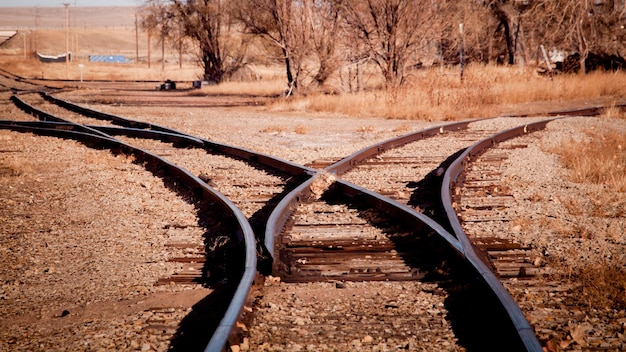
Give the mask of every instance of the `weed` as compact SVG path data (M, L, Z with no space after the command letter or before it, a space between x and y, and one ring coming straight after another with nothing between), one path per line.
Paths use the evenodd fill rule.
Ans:
M307 133L307 128L305 126L299 125L295 127L294 131L297 135L298 134L302 135Z
M363 133L367 132L371 132L375 131L375 127L373 126L362 126L357 129L357 132Z
M286 130L285 128L280 126L272 125L273 126L269 126L261 130L262 133L274 133L285 132Z
M566 168L570 170L570 177L574 182L585 183L605 184L618 192L626 192L626 133L614 132L609 132L601 134L597 132L588 132L588 139L581 141L577 141L570 139L562 141L559 147L552 150L559 155Z
M621 310L626 309L626 268L615 264L607 259L599 263L590 263L574 271L572 279L580 284L576 288L579 293L578 297L581 297L586 305L591 308L602 309L612 309Z

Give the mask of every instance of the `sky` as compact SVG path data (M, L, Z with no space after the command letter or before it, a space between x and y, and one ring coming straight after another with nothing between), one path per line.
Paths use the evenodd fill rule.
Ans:
M35 7L33 6L42 7L62 7L64 3L68 3L72 6L136 6L140 5L145 1L141 0L0 0L0 7Z

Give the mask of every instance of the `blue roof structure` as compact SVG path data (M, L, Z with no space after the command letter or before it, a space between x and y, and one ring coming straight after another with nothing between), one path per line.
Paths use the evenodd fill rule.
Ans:
M89 58L90 62L94 62L115 63L129 63L132 62L128 59L126 59L124 55L90 55Z

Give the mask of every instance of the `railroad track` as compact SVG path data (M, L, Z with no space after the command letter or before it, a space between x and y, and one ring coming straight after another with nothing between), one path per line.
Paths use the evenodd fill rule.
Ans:
M491 349L505 345L514 350L538 350L539 345L525 319L507 305L514 304L488 270L489 260L474 255L472 243L454 228L451 211L442 211L432 192L423 192L435 184L445 190L450 165L467 157L465 148L503 129L467 128L471 123L479 127L485 120L446 125L423 131L419 135L387 141L365 152L326 166L326 172L311 177L312 170L233 147L220 145L172 130L88 110L45 94L29 95L29 102L51 109L64 108L54 113L64 115L63 121L43 127L45 131L89 128L84 134L111 136L148 154L185 166L196 178L227 195L249 220L263 246L259 246L261 271L279 276L280 280L269 277L265 286L256 286L253 290L256 304L252 312L243 318L247 322L254 319L249 332L239 331L230 343L247 343L260 348L264 345L289 347L298 344L314 345L323 341L341 341L325 345L345 348L376 342L409 348L430 347L429 337L416 336L415 331L439 326L431 340L443 340L454 349ZM375 297L363 293L371 289L393 292L409 292L431 303L416 316L404 302L377 302ZM334 309L350 299L382 305L380 311L393 310L372 319L363 319L366 312L362 305L355 305L355 309ZM205 267L201 246L182 244L176 248L184 250L179 260ZM449 149L423 157L424 144L415 149L417 139L441 145L439 138L453 133L455 143L443 143ZM465 209L486 210L502 207L505 199L490 199L490 204L476 204L471 193L463 193ZM475 236L479 250L494 258L499 245L514 247ZM480 313L484 317L480 322L494 329L497 339L476 328L476 321L466 317ZM465 181L480 180L497 176L497 171L486 169L478 175L467 174ZM207 274L189 273L169 281L193 282ZM483 161L505 160L495 150L485 154ZM220 330L224 343L232 328L232 324ZM530 274L527 265L518 268L517 276ZM342 174L361 187L334 178ZM483 184L482 192L494 192L496 186ZM207 154L211 155L203 166L194 163ZM381 175L392 182L385 183L371 175ZM461 184L455 181L447 186L454 191ZM442 315L429 323L428 314ZM392 171L387 175L379 171L382 166ZM307 317L292 315L299 311L308 313ZM273 316L277 308L287 315ZM265 256L273 256L273 261L265 261ZM26 105L26 96L18 98ZM467 219L472 213L460 213ZM433 144L425 150L434 151ZM496 271L502 278L504 270ZM444 212L449 222L443 222ZM325 295L311 292L331 292ZM252 179L241 183L243 177ZM279 319L283 324L272 324Z
M511 298L488 269L490 262L475 254L473 246L462 233L448 236L445 229L433 230L436 226L426 219L426 226L398 226L398 207L395 201L384 200L380 193L392 194L407 193L407 185L422 183L428 174L435 179L422 187L435 190L408 197L394 197L410 206L409 199L430 206L414 209L439 218L439 222L449 229L451 220L442 221L451 214L446 213L437 191L444 187L443 176L449 165L456 160L464 160L463 152L469 146L485 137L493 144L493 134L504 126L488 130L481 126L478 130L466 130L470 122L428 129L367 148L326 168L327 173L350 175L349 169L359 169L355 178L367 180L366 184L378 192L367 206L362 203L368 192L347 182L339 181L333 183L325 195L310 203L301 201L312 197L302 192L293 218L286 222L283 235L275 246L279 264L274 270L284 281L300 283L322 281L392 281L432 280L433 269L441 273L441 262L453 262L449 257L435 251L441 246L426 245L429 235L425 227L438 234L437 238L458 252L482 276L481 283L493 291L515 325L518 341L517 348L532 350L538 347L529 326ZM516 348L510 334L503 331L497 336L507 336L503 340L491 339L494 345L485 345L486 336L471 342L461 341L466 345L480 350L491 349L503 344ZM381 324L379 331L357 326L353 332L371 331L375 340L403 345L412 343L406 339L398 341L383 332L393 330ZM295 340L283 337L272 339L273 335L266 331L260 335L286 349ZM447 258L437 264L427 261L428 255L418 249L428 248L436 258ZM317 321L314 325L326 330L334 324ZM437 156L434 145L444 145L449 148ZM341 341L359 341L358 336L344 337ZM445 141L441 137L447 133L458 137ZM325 341L321 332L316 332L315 338ZM406 231L407 228L421 228L422 232ZM515 125L516 121L506 121L505 126ZM531 128L522 128L520 134L528 132ZM456 287L448 287L450 292L458 292ZM428 150L428 163L422 156ZM414 216L419 213L402 208ZM291 289L279 287L274 290L286 291ZM304 306L316 306L309 300ZM381 207L382 202L391 205L387 208ZM272 330L277 326L262 325ZM332 182L334 176L324 176ZM467 329L453 326L457 331ZM466 296L475 296L465 291ZM480 301L469 303L475 306ZM486 121L475 121L477 125ZM340 348L349 348L343 344Z
M235 201L238 207L244 211L252 224L262 226L266 207L279 199L282 192L289 190L290 184L308 176L309 170L281 160L233 147L214 143L189 136L158 126L140 123L115 116L97 112L55 99L43 93L13 96L13 100L19 107L44 121L6 121L3 127L19 130L31 130L42 134L63 135L86 140L91 144L95 140L103 140L126 147L142 155L147 155L156 160L166 160L172 166L171 160L188 167L188 170L176 165L177 172L203 185L200 189L195 184L194 193L206 188L226 199L214 189L219 188L228 193L230 201ZM248 239L242 243L242 231L236 229L227 216L205 215L200 225L208 230L204 239L186 237L185 225L167 231L176 232L169 246L171 261L184 263L185 271L160 280L158 284L224 284L244 289L239 296L244 298L255 272L257 246ZM240 302L229 316L224 316L230 323L220 325L213 336L216 342L209 342L209 346L224 344L241 308ZM242 256L243 244L254 249L254 267L240 261L242 260L251 256ZM114 123L118 125L134 126L135 128L114 127ZM208 205L198 205L210 214ZM242 272L247 281L239 281ZM55 114L40 109L54 110ZM154 171L160 174L160 166ZM244 222L249 226L248 219Z
M32 83L28 80L13 74L1 68L0 69L0 92L4 92L31 91L37 91L43 88L39 85Z
M524 147L518 144L496 148L501 141L542 129L550 119L533 122L528 120L501 120L496 128L488 129L482 126L492 121L486 120L472 122L480 127L467 131L468 122L433 128L378 144L326 167L327 172L341 175L352 168L360 169L354 179L363 180L365 185L438 219L440 224L450 230L460 246L462 255L482 277L482 281L497 298L517 331L517 337L522 341L515 347L514 339L504 331L494 335L507 337L501 340L491 337L493 345L485 344L486 336L479 337L477 341L463 341L463 345L480 350L492 350L504 345L512 349L533 350L540 348L522 313L498 280L507 277L527 277L533 275L532 265L524 256L526 248L510 240L476 236L470 241L462 230L456 231L457 213L449 210L457 199L444 191L461 187L458 169L452 169L456 172L454 185L450 184L450 165L464 165L469 154L473 156L490 150L481 160L485 164L501 163L506 157L502 155L502 150ZM429 272L410 260L427 257L422 252L407 250L421 247L415 242L391 239L424 238L424 233L410 235L386 226L380 211L380 202L364 206L361 199L350 204L355 198L363 198L363 193L356 197L353 185L336 181L330 188L344 188L343 193L327 196L326 205L316 201L304 206L300 202L293 218L287 221L283 235L276 245L279 266L274 271L284 280L298 283L328 280L355 281L428 280ZM333 340L339 333L331 328L336 322L325 322L320 316L337 317L323 310L309 315L316 318L303 323L314 326L312 341L297 333L290 337L285 335L275 338L280 324L266 324L265 320L291 321L288 316L278 319L261 319L265 331L256 332L271 346L277 345L289 349L298 341L316 346L315 341ZM484 199L466 206L470 208L491 209L502 207L503 200L511 195L501 194L505 187L489 183L498 173L492 170L485 170L483 175L471 175L489 195L489 204ZM393 330L381 325L378 330L366 324L362 325L351 323L354 335L342 336L339 341L353 341L353 345L330 345L334 348L354 348L359 340L358 332L369 331L377 337L367 336L377 342L390 342L399 346L409 346L414 343L405 335L399 340L384 333ZM301 292L294 301L298 303L298 311L307 311L306 307L325 306L315 295L304 295L309 301L303 301ZM260 308L268 315L276 314L276 303L261 299ZM279 285L269 292L284 291L307 292L306 288L286 288ZM421 184L422 189L408 196L396 196L410 193L407 189ZM438 234L453 248L456 242L443 235L444 230ZM291 303L277 310L289 312L295 306ZM294 326L301 322L292 320L291 328L297 332L303 330ZM496 133L520 123L520 127L500 133ZM448 131L457 138L441 138ZM273 292L272 297L289 298ZM306 194L300 193L300 200L309 198ZM398 249L404 250L407 256L400 255ZM445 150L437 155L438 146ZM400 320L408 318L396 313ZM484 314L490 309L483 309L479 314ZM465 302L473 306L479 302ZM392 325L395 318L388 318ZM368 229L366 223L375 228ZM481 336L479 331L473 337ZM576 114L580 111L564 113Z
M332 263L330 272L335 271L336 275L327 275L328 270L314 270L318 273L326 271L325 275L305 275L306 279L304 281L312 281L345 280L347 275L350 279L355 281L372 280L395 280L402 281L422 279L427 276L432 277L436 272L440 275L447 276L463 267L463 265L458 264L451 269L444 268L446 262L458 261L458 254L454 254L454 246L438 237L433 229L426 229L425 233L416 234L411 228L403 227L399 227L382 212L378 212L377 209L373 209L371 204L364 209L359 209L363 205L359 205L360 202L355 200L348 204L332 204L342 202L337 202L337 196L332 196L333 193L340 195L339 199L348 194L351 198L360 197L365 193L350 186L347 186L348 191L345 190L338 193L334 190L328 193L321 202L304 205L300 205L301 208L300 213L306 214L310 212L306 208L310 206L323 208L319 211L313 210L313 213L318 214L322 218L314 219L307 217L307 223L303 225L310 229L316 227L329 227L328 219L323 219L330 213L335 211L322 210L324 207L341 208L339 217L352 219L349 221L355 221L352 225L356 228L358 233L369 232L370 238L360 243L360 247L368 247L365 251L353 253L351 257L344 257L339 265ZM93 117L86 118L79 116L75 116L75 112L62 112L56 111L57 114L61 113L66 117L57 119L53 118L58 116L50 114L34 113L40 118L56 120L58 124L66 124L64 128L68 128L70 120L74 120L81 123L75 123L76 128L87 128L95 130L108 135L118 135L119 138L124 139L127 144L139 145L141 150L150 151L152 155L160 155L164 157L175 159L177 163L185 163L186 156L182 154L189 154L189 150L185 149L185 153L179 154L177 148L173 148L173 144L189 146L199 142L181 135L177 135L175 131L169 131L167 136L165 132L158 132L162 134L159 138L163 139L166 143L145 138L145 135L141 139L125 137L119 137L119 135L135 135L137 132L130 133L128 128L120 128L103 125L95 125L90 121ZM424 253L412 252L398 252L391 248L399 243L406 245L410 244L416 245L416 241L421 242L440 241L437 251L433 251L431 246L426 246L430 251L431 254L439 251L448 252L435 260L429 259L423 259L421 265L403 263L403 258L415 257ZM302 264L306 264L306 258L294 256L293 254L285 256L292 248L298 247L302 248L301 244L291 244L286 244L285 248L290 248L290 250L282 252L283 267L289 267L289 273L293 269L294 273L291 277L292 281L303 281L295 272L301 270L293 265ZM47 100L51 100L49 96L28 94L29 102L41 106L47 106ZM390 327L398 323L390 322L383 324L379 320L375 325L382 329L379 336L374 337L377 339L384 338L387 340L385 330L390 331ZM184 273L181 277L168 279L172 281L198 280L198 275L191 273ZM188 262L201 262L202 258L190 256L180 256L178 260L183 260ZM308 185L309 189L314 189L319 186L319 192L326 193L325 187L328 186L323 183L321 184ZM26 109L29 105L21 96L14 98L19 105ZM472 286L482 286L478 283L472 281L471 286L466 282L450 291L456 290L461 291L459 287ZM219 182L220 177L206 177L205 181L209 183ZM250 217L261 209L252 207L247 212ZM279 271L279 275L284 275L288 282L290 278L287 271ZM399 316L400 320L412 321L409 316ZM301 220L295 220L291 226L303 226L297 222ZM254 189L254 193L263 193L249 185L245 187ZM387 265L381 262L382 257L387 257ZM363 331L356 324L354 332ZM321 323L317 326L327 328L328 324ZM236 192L231 192L230 196L237 199ZM354 236L348 233L348 239L354 241ZM439 279L443 282L455 281L448 279ZM494 311L498 311L497 307L491 307L490 310ZM436 288L427 288L432 292L433 290L439 292ZM436 305L444 305L441 299ZM358 265L355 265L354 260L362 262ZM419 224L418 228L422 229L426 226ZM410 333L409 328L406 328L405 334ZM378 243L368 242L372 240L376 241L378 237ZM245 170L244 173L248 174L252 170ZM66 108L71 106L62 103L57 105L66 105ZM447 335L454 336L449 330ZM147 133L145 129L141 129L142 133ZM225 183L232 184L232 179ZM245 196L240 199L247 199L250 197ZM340 258L344 255L339 255L334 258ZM416 220L408 220L410 224ZM399 343L408 343L405 341L399 341ZM500 321L501 317L493 320ZM194 160L200 155L196 154ZM311 227L311 219L314 223ZM389 235L395 231L395 235ZM445 231L438 230L443 234ZM335 242L331 247L338 244ZM150 132L151 135L157 132ZM407 217L414 218L414 215ZM323 244L322 247L326 246L328 244ZM447 258L445 261L440 258ZM201 176L201 172L196 172ZM372 329L372 334L376 335ZM115 123L121 123L119 120ZM241 203L242 208L245 205ZM358 242L363 239L357 239ZM344 246L345 249L350 246ZM462 314L454 313L460 316ZM453 242L449 238L448 241ZM86 127L86 124L91 124ZM234 166L229 165L229 168ZM493 314L500 314L496 312Z

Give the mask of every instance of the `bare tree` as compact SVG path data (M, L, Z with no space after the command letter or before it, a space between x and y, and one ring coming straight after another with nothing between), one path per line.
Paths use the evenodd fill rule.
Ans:
M302 72L309 42L309 32L306 25L307 21L307 13L303 5L304 1L288 0L240 0L235 2L237 20L242 22L247 33L259 36L280 50L284 62L288 85L290 93L296 91L302 82Z
M340 46L345 46L346 43L341 40L342 35L345 28L342 27L343 22L340 16L339 7L334 1L320 1L318 0L302 2L306 7L310 37L311 46L311 50L317 59L318 67L317 71L313 76L313 80L318 86L322 86L330 76L334 72L338 69L342 62L343 58Z
M438 15L446 12L449 3L445 1L417 0L341 0L343 13L352 37L365 49L370 58L380 69L384 77L387 87L396 87L401 85L406 77L406 69L419 63L419 51L424 49L424 45L439 37L442 29Z
M145 14L142 21L142 27L150 33L160 32L162 40L162 50L164 51L165 40L171 36L171 40L178 50L182 50L183 38L179 32L179 28L183 27L183 36L191 39L199 49L199 60L204 72L203 79L211 82L220 83L245 65L247 42L244 37L237 35L232 31L229 21L231 8L222 0L147 0Z
M174 14L172 6L164 1L156 0L150 0L147 4L142 13L141 27L148 33L149 37L154 34L158 35L161 51L162 69L164 68L165 58L165 46L167 41L171 39L170 35L170 30L176 27Z
M624 57L624 42L626 34L623 29L624 21L624 10L619 1L615 2L610 0L532 0L532 7L529 16L535 25L533 27L543 43L552 47L578 53L580 71L583 75L586 71L586 61L590 53L611 54Z
M186 35L193 39L200 48L200 60L204 70L204 79L218 84L244 66L247 46L247 41L241 36L236 35L231 29L229 3L222 0L171 0L184 27Z

